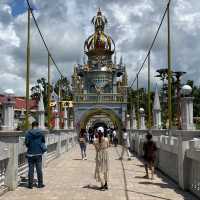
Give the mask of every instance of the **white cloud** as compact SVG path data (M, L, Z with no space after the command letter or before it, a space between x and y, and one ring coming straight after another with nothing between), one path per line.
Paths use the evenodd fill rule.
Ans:
M48 45L56 62L64 74L69 77L73 70L74 63L82 61L84 40L94 31L90 21L96 13L97 8L101 7L103 13L108 19L108 25L107 32L112 36L115 41L118 54L118 61L121 54L127 66L130 82L134 78L136 73L144 58L157 28L166 5L167 1L153 0L127 0L123 1L119 0L112 0L102 1L90 0L86 1L78 0L56 0L34 0L37 10L34 12ZM0 2L0 83L5 89L15 85L14 91L21 95L25 92L24 86L25 82L26 58L27 24L27 12L14 17L11 14L11 9L6 0ZM174 0L172 6L172 29L173 67L177 70L188 70L187 79L195 79L196 83L199 83L198 78L200 58L199 59L200 48L198 44L200 37L200 16L199 12L200 6L200 2L193 0ZM42 76L46 76L47 68L47 54L32 20L31 33L31 83L33 84L36 80ZM167 60L166 55L166 19L152 52L152 77L155 73L155 70L162 67L166 67ZM59 76L54 67L52 65L52 74L53 82ZM145 78L147 76L146 67L142 73ZM146 84L146 79L143 79L144 85Z

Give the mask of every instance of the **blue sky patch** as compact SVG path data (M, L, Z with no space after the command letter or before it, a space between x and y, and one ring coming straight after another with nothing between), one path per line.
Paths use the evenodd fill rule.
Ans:
M27 6L28 8L26 1L27 0L10 0L9 5L11 6L12 10L12 14L13 16L17 16L21 14L22 14L27 11ZM32 5L30 1L30 3L32 8L35 9L35 6Z

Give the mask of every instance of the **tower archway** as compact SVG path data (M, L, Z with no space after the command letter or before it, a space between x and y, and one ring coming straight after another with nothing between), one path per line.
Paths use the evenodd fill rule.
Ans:
M113 110L109 109L99 108L94 108L96 109L91 109L85 112L80 119L80 128L82 128L86 129L87 125L87 124L92 117L95 116L100 115L104 115L111 120L114 126L114 127L117 131L119 135L119 140L121 140L121 131L123 127L123 123L122 121Z

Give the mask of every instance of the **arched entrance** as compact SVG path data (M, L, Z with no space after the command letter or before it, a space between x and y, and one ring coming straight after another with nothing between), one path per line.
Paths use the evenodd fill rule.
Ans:
M80 120L80 128L84 128L85 129L87 125L87 124L92 117L94 116L101 115L105 115L107 117L113 122L114 126L116 129L119 135L119 140L121 140L121 131L123 127L123 125L122 121L117 115L115 112L109 109L98 108L94 108L89 110L84 113Z

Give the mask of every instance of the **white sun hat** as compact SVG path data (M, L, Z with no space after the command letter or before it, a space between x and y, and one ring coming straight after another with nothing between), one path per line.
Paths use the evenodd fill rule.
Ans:
M104 132L104 128L103 127L99 127L98 126L97 131L101 131L103 133Z

